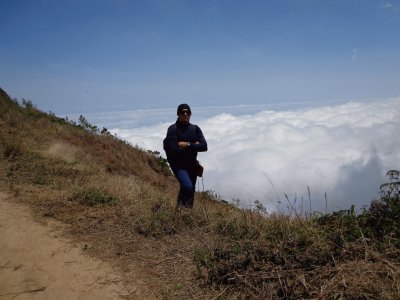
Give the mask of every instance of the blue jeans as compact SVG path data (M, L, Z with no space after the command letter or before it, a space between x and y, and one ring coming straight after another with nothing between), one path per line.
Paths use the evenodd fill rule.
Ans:
M195 188L196 181L197 177L195 171L191 171L183 169L177 169L173 168L174 174L180 184L180 188L177 200L177 208L184 207L189 208L193 207Z

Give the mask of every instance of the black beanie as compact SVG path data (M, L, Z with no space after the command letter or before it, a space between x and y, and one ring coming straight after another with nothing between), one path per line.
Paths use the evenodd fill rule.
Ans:
M189 112L190 113L191 113L191 109L190 109L189 105L184 103L185 104L180 104L177 109L177 115L179 115L179 114L183 109L187 109Z

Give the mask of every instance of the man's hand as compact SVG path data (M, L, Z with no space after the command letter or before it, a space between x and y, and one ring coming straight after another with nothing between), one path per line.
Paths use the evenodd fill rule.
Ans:
M178 141L178 146L183 149L187 148L188 147L188 143L186 142L181 142L183 141L179 142Z
M188 142L184 142L180 141L182 142L178 142L178 146L182 149L184 149L188 147L189 143ZM200 144L198 141L194 144Z

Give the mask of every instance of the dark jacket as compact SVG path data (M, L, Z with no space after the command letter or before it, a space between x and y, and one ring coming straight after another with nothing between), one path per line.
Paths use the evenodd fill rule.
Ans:
M197 153L207 151L207 143L200 128L196 125L190 124L182 124L177 121L175 124L173 124L168 128L167 135L163 142L163 146L166 153L168 162L173 170L177 168L190 169L194 169L196 165L197 157ZM183 149L178 146L178 142L182 142L181 141L190 143L190 146L184 149ZM197 145L196 142L200 142Z

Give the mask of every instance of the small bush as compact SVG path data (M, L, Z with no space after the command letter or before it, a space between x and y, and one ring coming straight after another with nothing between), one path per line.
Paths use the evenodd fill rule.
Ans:
M22 149L21 145L13 143L8 143L3 146L3 156L8 159L12 159L16 157L16 156L20 156L22 153Z
M76 192L72 198L78 200L79 203L86 206L91 206L91 207L99 205L111 205L116 203L116 199L113 197L102 191L94 189L90 189L86 190L83 190Z
M86 131L92 134L95 134L99 132L97 126L93 125L87 121L87 119L82 115L80 115L79 120L79 125Z
M400 248L400 183L399 178L400 172L396 170L391 170L387 172L387 177L389 178L389 182L385 183L380 186L381 194L381 198L373 201L368 209L366 209L360 217L360 221L364 227L365 233L368 237L377 239L382 241L384 239L389 237L396 240L396 245Z
M179 229L178 223L176 219L176 212L170 207L161 201L156 203L151 207L151 211L150 215L145 215L140 218L137 223L136 228L137 232L145 236L160 237L160 236L169 235L175 234Z
M157 171L166 176L172 176L172 171L168 163L167 159L163 158L160 153L161 152L148 150L147 152L153 156L149 158L148 163L150 167L156 171Z
M150 210L146 213L141 215L141 216L136 223L136 231L140 234L145 236L160 237L167 235L173 235L198 228L201 228L208 225L208 221L206 217L203 213L193 210L188 209L178 210L173 206L170 203L169 199L160 199L150 205Z

